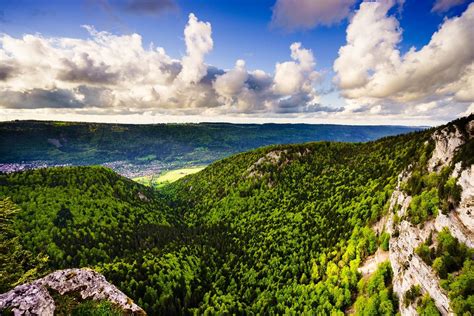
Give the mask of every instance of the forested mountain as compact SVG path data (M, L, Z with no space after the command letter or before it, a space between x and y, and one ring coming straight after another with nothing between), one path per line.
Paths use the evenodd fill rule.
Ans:
M394 315L404 303L416 304L421 312L437 311L437 298L432 299L423 288L410 290L405 299L392 289L399 270L392 271L393 263L380 263L378 270L362 278L360 267L369 255L392 248L404 232L397 224L410 223L422 227L438 216L438 208L448 215L457 208L463 196L457 182L471 165L474 155L471 131L474 115L443 127L362 143L316 142L304 144L270 146L235 155L213 163L202 171L156 190L135 183L103 167L58 167L0 175L0 197L2 201L2 244L14 243L0 259L2 292L22 281L62 268L90 267L98 271L151 315L188 314L333 314L354 313L364 315ZM419 251L443 280L447 293L456 293L454 311L472 311L474 294L469 286L473 281L472 250L448 233L432 235L439 249ZM441 152L435 133L446 130L460 134L452 158L433 162L433 157ZM393 196L402 190L413 197L409 210L400 219ZM388 218L395 223L387 230L376 230L373 225ZM453 264L442 261L457 258ZM27 255L35 260L23 260ZM407 171L411 176L400 177Z
M50 165L61 164L88 165L119 161L124 161L143 165L153 161L169 164L206 164L229 155L267 145L277 144L298 143L323 140L332 141L359 142L373 140L386 136L406 133L418 129L413 127L391 126L358 126L291 124L231 124L219 123L139 125L28 121L0 122L0 163L12 163L41 161Z

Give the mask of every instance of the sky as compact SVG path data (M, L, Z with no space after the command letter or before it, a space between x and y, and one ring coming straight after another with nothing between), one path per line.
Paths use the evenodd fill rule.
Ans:
M0 0L0 120L27 119L138 123L222 121L244 123L261 123L266 122L419 125L436 125L474 112L474 0L381 0L377 1L333 0L100 0L64 1Z

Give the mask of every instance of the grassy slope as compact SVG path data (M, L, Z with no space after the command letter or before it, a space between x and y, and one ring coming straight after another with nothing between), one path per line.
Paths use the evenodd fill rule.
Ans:
M163 172L162 174L157 175L134 178L133 180L144 185L151 186L157 188L163 187L165 185L176 181L184 177L198 172L206 168L202 166L198 166L196 167L190 167L177 169Z

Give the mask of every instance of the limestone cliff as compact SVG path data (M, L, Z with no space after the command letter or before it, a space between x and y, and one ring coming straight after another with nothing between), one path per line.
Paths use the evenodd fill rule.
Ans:
M472 248L474 244L474 215L473 211L474 199L474 165L468 166L461 170L461 163L458 163L454 169L452 176L457 178L457 183L462 189L461 200L458 207L446 215L439 211L437 217L417 226L412 224L404 217L410 204L411 197L404 193L400 184L411 176L408 171L400 175L398 188L392 194L389 215L385 220L385 227L392 235L390 242L390 260L394 274L393 287L399 298L403 298L404 294L413 285L419 285L424 293L428 293L434 301L436 306L442 315L448 315L452 314L449 300L445 292L440 286L438 277L431 267L426 264L415 252L416 247L426 240L431 232L440 232L444 227L448 227L452 235L461 242ZM460 130L458 126L449 126L435 132L432 137L435 145L432 156L428 163L428 172L439 172L442 168L451 164L456 153L461 145L473 138L474 122L470 121L466 126L464 130ZM410 305L406 307L402 302L400 308L401 315L417 315L415 306ZM402 219L399 223L393 223L393 213L397 213L398 217Z
M410 171L406 171L399 176L398 185L391 197L389 215L384 218L374 228L380 232L382 226L392 235L389 245L389 257L394 275L393 282L394 290L400 299L400 311L402 315L417 315L415 306L403 304L403 295L414 285L419 285L423 293L428 293L434 301L438 309L442 315L453 315L449 300L446 293L440 286L438 277L431 267L424 262L415 252L416 247L426 240L431 232L435 234L447 226L452 235L469 247L474 247L474 165L466 166L462 169L462 163L457 163L451 176L457 179L457 184L463 189L459 206L445 215L439 210L437 217L419 225L414 225L407 220L405 216L412 197L403 192L401 184L410 177ZM432 137L435 146L427 167L428 172L439 172L442 168L451 164L460 146L473 138L474 130L474 121L469 121L462 130L457 126L449 126L435 132ZM396 213L401 220L397 222L393 221Z
M0 295L0 311L10 310L16 315L38 315L45 316L54 315L56 307L56 303L52 295L53 291L59 293L59 295L69 295L74 294L79 296L83 300L107 301L122 310L124 315L146 315L146 313L129 298L106 280L104 276L92 270L86 269L68 269L56 271L46 276L31 283L20 285L8 292Z

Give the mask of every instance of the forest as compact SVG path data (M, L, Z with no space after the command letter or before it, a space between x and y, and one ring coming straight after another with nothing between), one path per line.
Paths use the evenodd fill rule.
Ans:
M363 260L380 248L388 250L388 234L378 235L369 227L388 211L388 202L401 171L414 162L423 164L433 151L430 129L363 143L322 142L288 145L273 145L238 154L213 163L201 171L156 189L129 180L104 167L57 167L0 175L1 249L6 249L0 257L2 291L56 269L72 267L91 267L101 273L151 315L226 314L299 314L342 315L350 310L358 315L395 315L400 299L394 296L391 284L392 272L389 264L382 264L369 279L364 279L357 269ZM471 287L465 285L473 282L471 253L446 234L440 234L438 248L418 250L446 282L445 289L460 299L454 302L460 311L468 311L474 298ZM440 207L458 193L446 177L430 182L426 174L420 174L417 181L406 184L419 198L413 202L413 221L421 221L432 214L432 202ZM463 161L472 154L472 144L467 143L456 159ZM421 297L421 309L428 311L434 307L429 297ZM455 255L459 257L453 264L447 260ZM418 216L417 209L427 212ZM415 288L412 297L417 297Z
M0 163L18 163L43 161L51 165L65 164L80 165L101 164L116 161L125 161L141 165L145 165L153 161L180 166L188 164L202 165L241 152L272 144L300 143L323 140L328 141L360 142L373 140L386 136L410 132L420 128L397 126L364 126L285 124L237 124L215 123L183 124L158 124L138 125L91 123L25 121L13 121L11 122L0 122Z

